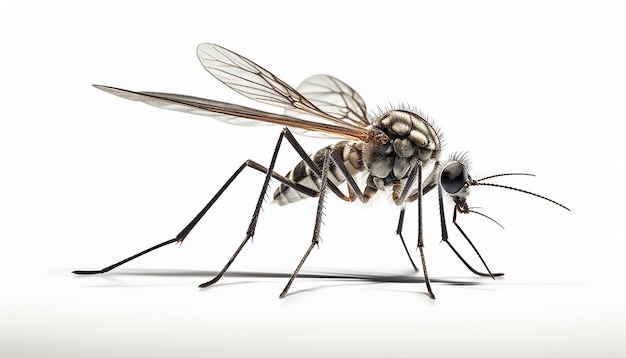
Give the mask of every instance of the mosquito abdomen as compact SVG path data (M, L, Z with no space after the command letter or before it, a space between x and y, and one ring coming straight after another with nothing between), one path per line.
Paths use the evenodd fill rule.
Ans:
M329 148L340 158L342 158L344 164L352 176L365 169L362 160L362 142L358 141L342 141L335 144L322 148L312 155L310 157L320 169L323 165L325 152ZM318 191L319 189L319 180L308 165L304 161L300 161L285 177L305 187ZM274 202L282 206L308 198L308 196L292 188L285 184L281 184L274 194ZM345 178L335 164L331 161L328 175L328 179L336 185L343 183Z

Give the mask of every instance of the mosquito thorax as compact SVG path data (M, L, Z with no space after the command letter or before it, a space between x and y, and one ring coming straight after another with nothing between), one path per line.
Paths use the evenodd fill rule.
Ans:
M439 135L429 122L417 114L406 110L391 110L373 119L373 126L380 130L390 138L385 144L378 144L374 142L365 143L363 150L363 162L372 176L383 180L387 184L406 177L411 169L420 160L424 165L438 158L441 148Z

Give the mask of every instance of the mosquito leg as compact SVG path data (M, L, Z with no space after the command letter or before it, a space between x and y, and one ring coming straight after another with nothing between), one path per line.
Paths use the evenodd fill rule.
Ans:
M213 284L221 279L221 278L231 265L239 254L245 245L254 235L260 212L263 203L265 199L266 193L269 186L270 180L272 177L273 170L281 144L284 136L288 129L284 129L279 136L263 185L254 211L244 239L222 270L211 280L199 285L200 288L204 288Z
M427 288L428 294L431 299L436 299L432 291L425 261L423 237L423 206L422 199L424 194L423 190L422 173L422 162L418 161L407 177L403 188L395 202L397 205L401 205L406 201L413 201L417 198L418 206L418 247L420 254L422 264L424 279ZM409 193L416 180L417 182L417 190L409 197ZM398 229L401 229L403 216L402 212Z
M163 242L127 258L116 263L106 267L100 270L76 270L71 272L74 274L80 275L99 274L105 273L132 260L150 252L159 248L178 241L179 239L175 238Z
M138 253L111 265L99 270L78 270L72 272L75 274L98 274L105 273L124 264L159 248L177 242L182 243L189 233L219 198L228 187L249 163L247 161L237 169L220 189L216 194L198 214L194 218L175 238L165 241L159 244Z
M267 169L254 161L248 160L241 165L231 176L199 213L195 216L193 220L187 224L183 230L174 238L163 242L138 253L111 265L99 270L76 270L72 273L82 275L93 274L100 274L105 273L139 257L164 246L174 243L182 243L196 225L221 196L230 185L246 167L250 167L266 174L271 173L272 177L306 195L313 197L317 196L318 192L312 189L303 186L285 177Z
M307 259L313 248L319 244L320 231L321 227L324 205L325 196L328 180L327 174L329 170L331 158L331 151L329 148L325 154L325 158L322 170L321 182L320 187L318 204L312 240L311 244L305 253L289 280L287 284L279 296L280 298L284 298L287 294L293 282L298 274L306 259Z
M396 230L396 234L400 237L401 241L402 244L407 255L414 270L417 272L419 271L412 258L409 252L406 244L402 234L403 225L405 213L405 208L403 207L400 212L398 225Z
M461 228L456 221L457 213L456 209L453 214L453 218L452 222L474 250L486 269L488 273L488 275L486 274L473 271L475 273L481 276L489 276L495 279L494 275L495 276L501 276L504 274L502 273L498 273L492 274L486 263L482 257L477 249L469 238ZM457 251L453 249L455 252Z
M478 271L471 266L460 254L453 246L448 239L448 235L446 223L445 218L445 213L443 203L443 195L441 186L437 185L438 195L440 217L440 221L442 234L442 239L450 248L464 265L473 273L479 276L491 277L498 276L502 276L504 273L497 273L493 274L489 273L485 273ZM463 232L460 228L456 223L456 209L453 215L453 222L465 237L467 238Z
M422 176L422 165L421 161L418 161L416 166L417 172L417 181L418 189L417 187L418 199L418 246L420 253L422 264L424 279L427 288L428 294L431 299L436 299L432 291L426 265L424 252L423 233L423 219Z

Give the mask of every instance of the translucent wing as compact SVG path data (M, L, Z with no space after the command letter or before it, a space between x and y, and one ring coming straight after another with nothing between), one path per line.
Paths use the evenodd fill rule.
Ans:
M230 105L229 103L214 101L192 96L178 94L157 92L138 92L124 91L122 96L121 92L113 93L110 88L96 85L95 87L110 93L115 94L124 98L143 102L160 108L165 109L189 113L199 115L209 116L218 120L225 122L229 124L245 126L265 126L272 125L272 123L259 121L221 113L209 112L207 110L199 108L192 104L204 104L209 105L217 103L221 103L222 107ZM192 105L182 105L184 102Z
M160 108L178 111L200 115L209 116L213 118L229 124L245 126L267 126L273 124L270 122L266 122L244 118L237 116L211 112L192 106L181 106L180 102L193 103L215 104L217 102L197 97L178 94L155 92L137 92L140 94L151 96L140 99L136 99ZM331 139L344 139L345 137L324 132L291 127L291 131L295 134L316 138ZM160 98L166 98L178 101L175 104L170 101L165 102L161 100L157 101L154 100L155 97ZM297 111L290 111L301 115L294 117L305 119L310 116ZM220 102L223 105L232 105L228 103ZM129 99L126 95L125 98Z
M270 72L248 59L229 50L214 44L203 43L198 46L197 53L199 59L206 70L223 83L235 91L251 99L264 103L306 113L317 117L326 121L351 128L359 128L357 126L326 113L319 108L308 99L286 83L278 78Z
M239 105L207 99L183 95L154 92L138 92L100 85L94 85L94 87L109 93L126 99L143 102L160 108L214 117L229 122L237 118L276 124L305 131L317 131L345 138L358 139L368 142L380 136L379 132L358 127L350 128L344 125L338 125L327 123L317 122L259 110Z
M297 92L305 97L319 109L343 122L362 127L366 127L370 124L367 118L367 112L365 103L361 96L352 88L342 81L332 76L323 74L318 74L305 79L297 88ZM297 117L302 117L302 112L287 109L286 114Z

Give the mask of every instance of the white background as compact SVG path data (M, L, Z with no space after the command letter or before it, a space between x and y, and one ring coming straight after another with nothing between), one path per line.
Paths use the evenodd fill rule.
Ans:
M385 1L373 5L332 2L104 2L100 3L56 1L3 6L0 24L2 40L1 75L2 79L0 233L0 357L220 356L433 356L606 357L626 355L624 291L623 158L626 10L621 2L439 2L435 5ZM255 106L211 77L196 60L195 47L200 42L214 42L249 57L294 86L311 74L329 72L357 89L373 110L403 101L428 113L444 131L447 152L470 151L476 176L513 171L531 172L538 176L503 178L500 182L540 193L570 206L571 212L531 196L495 188L474 188L469 203L502 223L506 231L475 214L458 218L493 270L507 273L498 281L474 277L440 241L434 196L426 199L426 253L437 301L427 298L420 273L413 274L394 232L399 211L384 196L365 206L328 198L322 242L303 267L303 274L345 274L354 280L297 278L286 300L277 297L310 241L315 200L286 207L265 204L255 237L232 266L233 273L205 291L196 288L220 269L243 238L263 177L256 172L244 172L182 246L166 247L103 276L77 277L69 273L75 269L99 268L176 235L245 158L267 163L280 128L236 128L208 118L160 110L105 94L89 86L96 83L137 90L169 91ZM416 260L416 208L408 207L405 236ZM480 264L451 224L451 239L477 269ZM286 173L298 160L292 150L283 151L277 169ZM302 144L311 152L328 143L304 137ZM396 283L378 283L380 277L401 277Z

